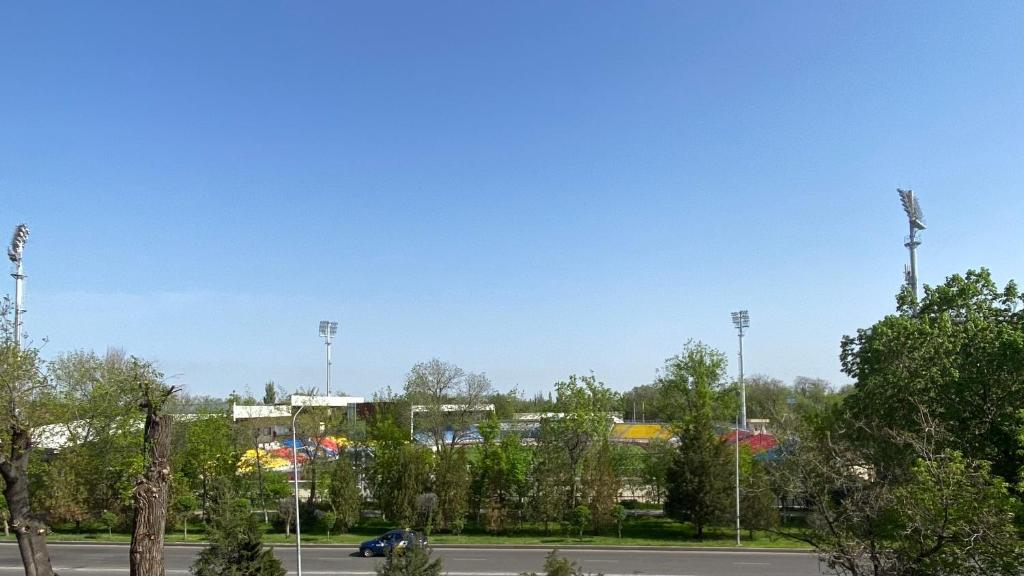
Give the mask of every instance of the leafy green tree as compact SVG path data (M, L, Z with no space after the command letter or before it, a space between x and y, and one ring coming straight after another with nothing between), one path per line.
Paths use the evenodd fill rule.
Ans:
M962 452L966 458L991 461L993 472L1012 483L1024 463L1024 454L1016 447L1017 412L1024 403L1024 303L1014 281L999 289L986 269L949 277L941 286L927 287L919 305L906 291L898 297L899 311L852 336L843 337L841 358L844 372L856 381L855 389L843 402L853 419L880 428L905 429L914 425L918 408L923 408L948 431L949 448ZM894 468L906 470L901 463Z
M264 548L258 522L249 514L247 501L236 498L233 486L219 479L211 488L210 503L209 545L200 552L191 568L192 576L286 576L286 571L271 549Z
M644 384L633 388L622 394L618 410L622 412L627 420L639 422L658 422L663 420L663 416L660 411L658 399L659 393L658 388L651 384Z
M173 502L173 511L178 515L182 522L184 530L184 538L187 542L188 536L188 525L189 519L199 507L199 502L192 493L188 492L177 496Z
M456 365L435 359L414 365L406 380L405 393L408 400L420 408L419 422L421 430L427 433L434 447L434 491L438 500L437 527L443 531L463 523L468 507L470 477L463 442L470 434L474 425L486 418L482 408L493 393L492 385L484 374L466 373Z
M413 525L417 518L417 498L429 488L431 464L431 454L429 450L419 445L402 442L381 442L376 447L369 472L369 485L371 493L386 518L401 525Z
M641 472L643 480L647 488L647 496L655 502L663 503L667 495L669 471L677 453L677 448L667 441L661 440L654 440L648 445Z
M333 466L330 485L328 491L331 508L336 520L330 523L332 527L336 526L341 532L346 532L359 521L362 504L362 495L359 488L358 475L351 456L345 452L342 452Z
M583 467L583 476L581 484L584 491L584 500L592 514L592 521L595 532L600 532L614 524L615 520L613 510L618 502L618 497L622 484L622 460L615 452L614 448L606 438L589 451Z
M32 429L51 421L49 410L53 390L51 384L42 372L38 349L31 347L20 348L14 339L14 326L9 317L12 306L6 296L0 304L0 475L3 479L3 495L6 500L26 574L37 576L54 576L45 540L48 530L44 515L32 507L28 467L33 447Z
M732 476L727 447L717 435L713 424L714 400L724 381L726 361L723 354L701 343L691 341L686 344L682 354L669 359L658 382L663 410L673 418L672 422L679 442L678 451L669 470L665 514L679 521L689 521L694 525L698 539L702 539L705 526L725 518L730 502L729 480Z
M112 536L112 529L119 524L119 517L114 513L109 511L105 511L100 514L99 519L100 526L108 530L108 536Z
M471 467L473 476L471 505L479 523L483 523L488 531L501 532L505 530L507 521L516 517L522 512L521 507L528 493L527 481L530 464L530 450L522 445L518 436L512 433L500 438L500 426L496 416L479 425L482 439ZM481 522L481 517L485 517L487 521Z
M323 513L321 517L321 523L326 532L328 540L330 538L331 532L336 525L338 521L338 515L332 511L328 511Z
M401 552L388 555L384 562L377 565L376 572L377 576L440 576L443 568L441 558L431 558L431 553L429 549L412 540Z
M622 528L627 516L627 510L621 505L616 505L612 511L612 515L615 520L618 538L622 538Z
M746 377L744 382L746 397L748 418L763 418L775 421L780 419L788 412L793 394L792 389L779 379L763 375L756 374Z
M544 566L544 576L588 576L577 563L559 555L557 549L554 549L546 555ZM530 573L523 572L519 576L538 576L536 572Z
M787 498L798 500L811 511L808 521L810 530L781 530L785 534L813 545L832 570L848 576L894 576L936 574L1019 576L1024 554L1013 525L1013 501L1005 481L992 473L987 462L968 459L956 451L939 447L945 443L940 425L922 412L916 420L921 433L875 428L839 417L834 423L818 423L802 428L799 441L783 445L783 456L773 470L773 480ZM897 443L914 457L906 475L879 474L879 468L871 464L882 441ZM861 427L863 433L855 439L842 431L853 426ZM879 442L865 442L864 435L878 438Z
M235 440L235 433L231 420L225 412L199 414L196 418L182 422L174 438L173 467L179 471L194 494L198 496L204 519L209 520L211 492L213 486L219 482L237 483L239 478L236 472L236 467L241 451Z
M777 497L765 464L754 459L748 448L741 448L741 501L740 510L742 526L748 530L752 540L754 530L772 530L778 527L780 523L780 516L777 504Z
M581 505L574 508L572 512L570 525L577 534L580 540L582 540L584 530L592 522L592 514L590 509L587 506Z
M57 432L62 441L54 454L44 462L39 463L39 485L51 502L44 505L49 509L56 510L74 503L79 509L78 518L70 518L66 512L61 514L66 520L80 520L85 517L96 518L105 510L126 518L130 511L132 491L135 481L142 472L144 461L141 442L138 433L142 420L136 409L138 397L137 383L132 379L132 361L123 351L111 349L101 357L92 352L78 351L60 355L47 365L47 373L53 386L53 394L50 405L54 423L46 429ZM47 483L55 475L60 479L55 483Z
M598 446L607 439L610 429L612 412L618 402L617 395L593 375L583 376L571 375L566 381L555 383L557 397L556 408L561 414L550 423L549 431L554 435L565 450L565 458L571 478L566 509L573 509L580 501L582 466L585 458L593 446Z
M533 466L530 473L532 489L530 510L533 520L543 523L545 532L549 531L550 524L561 522L567 515L567 504L570 500L570 488L575 482L569 463L568 452L562 440L562 429L554 419L542 419L540 426L540 430L534 452Z

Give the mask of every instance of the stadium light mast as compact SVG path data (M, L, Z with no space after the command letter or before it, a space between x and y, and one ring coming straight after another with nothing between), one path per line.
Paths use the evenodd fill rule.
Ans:
M15 229L8 251L8 257L14 265L14 271L11 275L15 280L14 339L15 347L20 351L20 342L22 330L22 323L21 316L23 312L23 281L25 277L23 273L22 263L23 257L23 249L29 235L28 225L21 223Z
M330 397L331 389L331 346L333 338L337 334L338 324L336 321L328 321L324 320L319 322L319 335L324 339L326 346L326 360L327 364L326 389L326 395Z
M909 249L910 261L909 268L905 268L905 280L912 292L916 303L918 297L918 283L916 249L920 244L916 232L926 230L923 213L920 207L917 197L912 190L897 189L904 210L907 215L909 224L909 235L905 240L905 247Z
M745 430L747 427L747 415L744 376L743 353L743 344L744 330L749 327L749 315L747 310L740 310L731 314L734 327L738 330L739 344L739 377L741 400L740 428Z

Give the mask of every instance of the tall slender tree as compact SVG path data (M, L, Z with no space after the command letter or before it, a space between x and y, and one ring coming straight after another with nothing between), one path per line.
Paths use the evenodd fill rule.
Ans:
M678 451L669 470L665 511L668 516L681 521L689 521L694 525L698 539L703 537L705 526L724 518L728 510L729 498L728 480L731 476L727 448L716 433L713 420L716 392L722 388L725 380L726 359L722 353L699 342L689 341L681 354L669 359L666 363L663 376L658 380L663 411L671 417L679 443Z

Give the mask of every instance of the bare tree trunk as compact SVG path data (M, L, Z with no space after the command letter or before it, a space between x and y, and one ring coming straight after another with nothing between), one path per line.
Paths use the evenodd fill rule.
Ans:
M169 461L171 416L158 414L158 408L152 399L147 398L142 402L146 412L144 439L144 449L147 463L143 474L137 481L132 495L135 509L133 531L130 553L130 576L164 576L164 537L170 475Z
M26 576L54 576L46 544L47 527L41 518L31 513L29 500L27 467L30 444L29 432L14 423L11 427L10 453L0 463L0 472L5 482L4 492L16 537Z

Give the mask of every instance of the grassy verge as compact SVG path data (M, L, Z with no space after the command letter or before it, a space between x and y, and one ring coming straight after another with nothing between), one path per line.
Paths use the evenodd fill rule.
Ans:
M630 521L624 525L621 538L614 534L586 535L581 539L566 535L554 526L548 533L540 526L529 526L510 534L489 534L482 530L471 528L460 534L435 533L429 538L433 544L493 545L534 545L564 548L579 545L610 547L621 546L683 546L706 547L735 547L735 532L725 528L707 529L704 540L697 540L690 526L661 518L647 518ZM321 529L303 530L303 543L314 544L356 545L395 526L378 521L371 521L354 528L350 533L326 535ZM742 545L748 547L807 549L805 544L767 533L755 531L752 539L745 530L742 534ZM87 533L55 532L50 537L51 541L129 542L131 535L123 533L91 532ZM187 541L181 531L168 532L165 539L168 543L201 543L205 541L205 532L198 528L189 532ZM288 536L278 532L267 532L265 536L265 543L280 545L292 544L295 540L294 534Z

